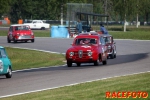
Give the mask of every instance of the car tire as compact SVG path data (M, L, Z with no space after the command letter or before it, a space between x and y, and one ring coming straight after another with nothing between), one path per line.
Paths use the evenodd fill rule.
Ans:
M78 67L79 65L80 67L81 63L76 63Z
M41 30L45 30L45 27L41 27Z
M115 54L114 56L114 49L113 52L110 56L111 59L114 59Z
M115 53L114 58L116 58L116 54Z
M72 62L68 61L67 60L67 65L68 67L72 67Z
M10 43L11 43L11 41L8 37L7 39L7 42Z
M33 40L30 41L33 42L34 42L34 38Z
M17 41L14 37L14 43L17 43Z
M94 66L97 66L98 65L98 61L94 61Z
M101 64L106 65L107 64L107 60L101 62L103 63Z
M12 70L9 66L8 73L6 74L6 78L11 78L12 76Z

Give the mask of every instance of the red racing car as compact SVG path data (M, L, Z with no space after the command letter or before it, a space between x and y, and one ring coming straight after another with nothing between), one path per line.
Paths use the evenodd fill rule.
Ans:
M116 47L116 43L115 43L112 35L103 35L104 40L106 43L107 48L108 58L112 58L110 59L116 58L117 52Z
M94 63L94 65L98 65L99 62L102 62L103 65L106 65L107 63L107 50L104 39L103 39L102 35L99 35L99 34L95 32L96 33L82 33L75 38L73 42L72 47L67 50L66 53L67 66L70 67L72 66L72 63L76 63L78 67L82 63Z
M13 41L16 43L18 41L25 41L26 42L30 40L32 42L34 42L34 34L28 25L18 24L13 24L15 25L11 25L9 29L9 31L7 37L7 41L9 44L12 40Z

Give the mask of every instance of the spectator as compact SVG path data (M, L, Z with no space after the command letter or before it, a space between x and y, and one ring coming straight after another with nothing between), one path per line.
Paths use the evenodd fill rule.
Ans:
M76 28L78 33L76 34L82 33L82 22L81 24L80 20L78 20L77 27Z
M108 32L104 26L102 25L104 24L100 24L100 30L102 33L103 34L108 34Z

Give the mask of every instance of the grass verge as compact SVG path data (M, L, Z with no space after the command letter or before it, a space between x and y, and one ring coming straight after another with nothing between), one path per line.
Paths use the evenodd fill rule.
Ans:
M144 40L150 40L150 32L148 31L129 31L125 32L109 32L109 34L113 35L114 39L131 39Z
M59 54L49 53L39 51L31 50L19 49L15 48L5 47L9 57L11 61L13 66L13 70L18 70L23 69L34 68L43 67L52 66L56 66L65 64L65 56L63 54Z
M150 80L149 82L150 76L150 72L145 73L133 75L125 76L113 78L102 80L91 82L84 83L76 85L63 87L55 89L47 90L40 92L31 93L22 95L15 96L3 98L0 99L3 100L121 100L118 98L105 98L106 94L107 91L112 92L128 92L126 91L133 92L144 91L148 93L149 95L147 99L139 98L136 99L137 100L150 100ZM131 98L120 99L123 100L136 100L134 99L136 98L129 97Z

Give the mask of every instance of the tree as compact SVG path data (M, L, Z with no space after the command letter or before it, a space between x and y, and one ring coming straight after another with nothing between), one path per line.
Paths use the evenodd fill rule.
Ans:
M10 8L9 4L10 2L10 0L0 0L0 16L1 18L3 14L4 16L4 14L8 16L8 12Z
M142 20L148 22L149 21L150 9L150 0L140 0L139 5L139 9L140 13L139 11L140 15L143 15L145 17L143 19L145 20Z

